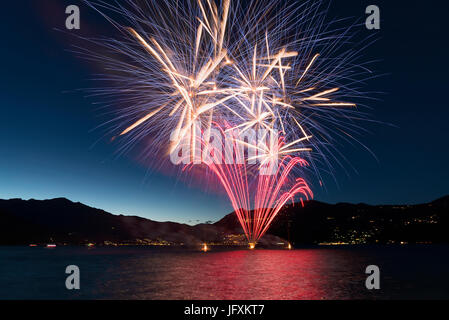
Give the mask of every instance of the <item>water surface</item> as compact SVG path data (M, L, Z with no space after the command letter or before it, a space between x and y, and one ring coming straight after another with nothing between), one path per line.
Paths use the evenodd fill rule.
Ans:
M0 247L0 299L221 299L283 299L287 300L302 299L449 299L449 246L391 246L387 247L317 247L292 250L219 250L205 253L178 249L132 248L128 247L108 248L60 247L53 249L38 247ZM379 265L381 272L381 290L370 291L365 288L365 267L372 264ZM77 265L81 272L81 290L68 291L65 287L65 268L69 265Z

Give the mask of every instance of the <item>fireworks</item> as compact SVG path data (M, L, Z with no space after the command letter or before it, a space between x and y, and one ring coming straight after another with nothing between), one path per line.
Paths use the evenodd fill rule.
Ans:
M110 55L96 55L89 52L83 52L87 57L101 61L111 73L106 78L114 82L112 88L101 88L94 92L115 98L121 106L114 128L117 134L125 139L124 150L146 137L153 137L148 150L159 155L178 154L180 150L189 149L183 155L186 164L205 167L204 177L212 172L226 191L249 242L256 243L267 230L277 214L286 203L310 198L314 195L304 179L309 167L320 176L319 167L325 164L332 170L336 147L333 143L338 137L352 137L360 130L354 120L364 116L357 111L356 104L343 97L357 98L364 95L357 88L361 75L371 72L364 66L356 63L357 53L354 49L339 51L351 38L349 28L331 28L325 21L321 3L314 1L252 1L248 4L233 0L163 1L137 1L127 0L124 5L116 6L100 1L86 1L91 7L105 15L124 35L124 39L99 41L100 44L111 51ZM231 140L226 143L210 143L214 130ZM104 13L108 11L125 19L126 23L121 23ZM244 161L229 161L228 154ZM247 138L257 136L257 140ZM230 148L230 153L222 152Z
M249 172L248 159L239 161L243 156L238 145L240 133L238 129L233 128L233 138L229 139L234 143L216 144L210 145L208 141L202 141L207 151L208 161L203 161L218 179L228 195L238 219L249 242L255 244L263 236L282 207L289 201L294 202L295 197L300 196L301 200L310 198L314 195L305 180L301 178L290 179L292 170L296 167L306 166L307 162L300 157L284 156L277 153L278 159L264 160L257 170ZM282 150L283 140L282 138L275 144L276 150ZM251 181L254 177L255 188L251 188ZM229 161L228 155L232 155L233 159Z

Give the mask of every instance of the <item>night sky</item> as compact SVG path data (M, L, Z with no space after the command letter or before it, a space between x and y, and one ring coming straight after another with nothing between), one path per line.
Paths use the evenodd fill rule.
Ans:
M1 36L2 46L0 52L2 67L0 99L0 198L46 199L64 197L118 214L140 215L155 220L193 223L215 220L232 211L225 196L205 192L199 188L192 188L172 177L148 169L131 156L116 156L116 145L109 143L110 137L104 138L101 130L92 130L104 121L90 98L80 89L94 86L90 80L97 70L95 66L70 52L73 37L53 28L64 29L66 5L77 4L81 9L81 30L72 32L88 36L114 34L111 26L99 15L77 1L48 0L44 1L23 0L2 2ZM368 83L368 90L384 93L376 96L379 100L370 102L372 118L384 124L368 125L371 134L362 137L362 141L374 152L378 160L360 146L348 147L342 150L350 160L355 170L348 168L349 175L340 169L335 172L338 184L331 179L326 181L327 191L315 186L315 199L331 203L342 202L380 204L428 202L449 193L448 146L449 131L448 78L449 70L448 29L449 3L442 1L433 1L417 4L411 1L334 1L328 17L352 17L364 20L366 5L377 4L381 11L381 31L361 30L368 35L371 31L378 34L378 41L365 51L366 59L380 59L376 73L385 75Z

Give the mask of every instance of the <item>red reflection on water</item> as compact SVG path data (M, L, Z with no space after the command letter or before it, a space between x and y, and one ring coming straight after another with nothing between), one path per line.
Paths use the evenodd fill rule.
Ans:
M217 253L208 257L207 264L202 264L201 271L202 275L199 280L197 276L192 277L192 284L204 293L211 292L209 297L204 297L200 294L197 298L240 299L320 299L327 295L324 291L326 286L322 286L323 275L318 252L313 250L295 251L293 255L282 251L255 250L257 251L238 251ZM212 286L214 289L210 292Z
M268 250L210 251L206 254L199 252L158 253L142 256L136 256L121 262L119 268L109 269L106 274L109 279L101 279L104 293L116 293L110 298L121 298L124 294L128 298L143 299L244 300L292 300L349 299L363 296L366 291L364 284L365 274L358 257L344 250L307 249L303 250Z

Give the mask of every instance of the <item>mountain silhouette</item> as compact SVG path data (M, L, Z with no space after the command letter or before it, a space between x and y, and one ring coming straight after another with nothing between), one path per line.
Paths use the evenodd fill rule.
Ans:
M47 200L24 200L20 199L0 200L0 244L5 245L54 242L70 244L101 243L158 244L198 245L203 242L214 243L228 243L232 237L237 238L243 243L242 229L234 213L229 214L214 224L199 224L194 226L171 222L158 222L135 216L114 215L103 210L94 208L62 198ZM329 204L316 201L308 201L303 205L287 205L279 212L268 232L262 239L262 243L269 244L288 240L295 245L339 242L352 244L365 243L449 243L449 195L429 203L414 205L376 205L340 203L336 204Z
M147 243L196 245L205 242L210 242L222 243L227 235L234 233L241 234L241 228L234 230L211 224L199 224L195 226L171 222L158 222L135 216L114 215L105 211L87 206L81 203L76 203L64 198L59 198L48 200L24 200L20 199L0 200L0 244L14 244L45 243L54 242L72 244L101 243L119 243L142 244ZM271 236L270 241L281 241Z
M304 207L300 205L288 205L283 208L273 222L268 232L273 235L289 240L293 244L341 243L360 244L416 243L449 243L449 195L429 203L413 205L376 205L340 203L336 204L329 204L313 200L305 203ZM226 229L236 229L239 224L234 214L229 214L215 224Z

